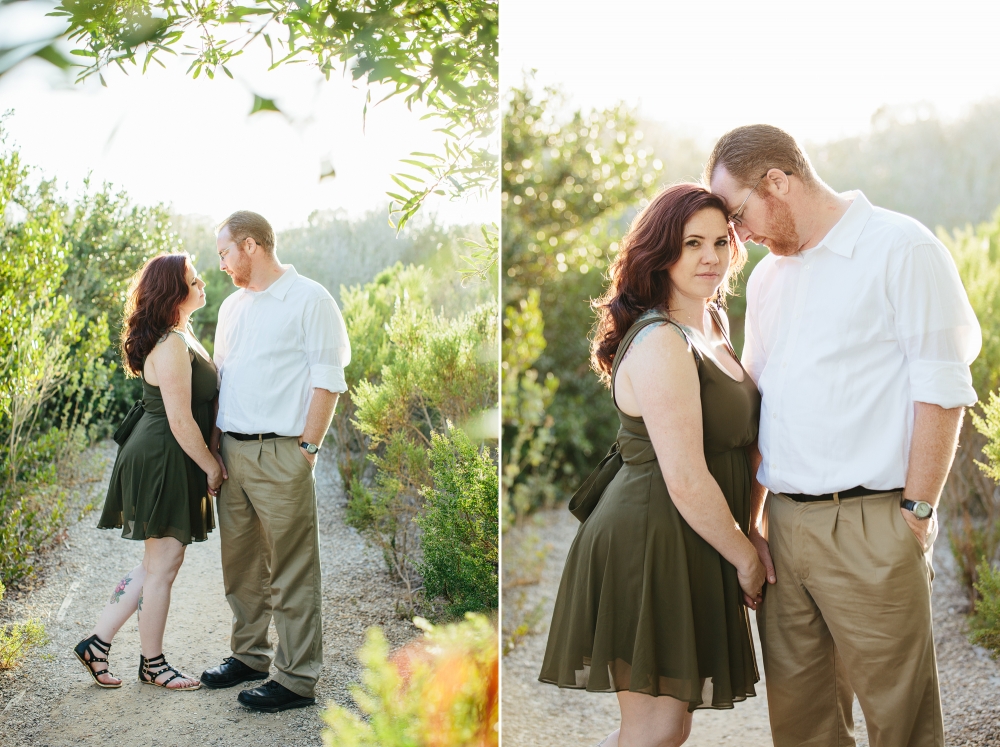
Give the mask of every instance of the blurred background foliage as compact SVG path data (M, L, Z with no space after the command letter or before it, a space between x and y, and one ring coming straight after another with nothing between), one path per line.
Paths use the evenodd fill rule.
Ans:
M322 716L328 727L323 733L324 745L343 747L496 747L499 743L499 697L498 646L496 628L486 616L469 613L462 624L432 626L418 617L415 622L424 632L424 636L392 654L381 630L370 629L365 646L358 652L364 668L362 685L352 687L352 696L364 717L353 710L331 703Z
M504 100L501 167L503 274L502 384L503 390L502 501L505 526L536 509L566 500L616 437L618 421L609 395L589 368L588 335L595 319L588 303L604 289L607 268L632 218L665 184L698 180L712 144L672 130L666 123L642 121L625 106L588 112L573 109L557 89L536 90L530 77L507 93ZM954 121L942 121L926 106L882 108L865 134L826 143L805 143L818 174L835 190L861 189L874 204L913 216L933 229L951 251L983 330L983 351L972 368L975 389L983 400L1000 385L1000 148L993 124L1000 113L1000 101L985 101ZM994 479L976 467L988 438L967 421L943 503L948 535L972 604L980 560L1000 561L1000 496ZM745 280L767 249L750 244L750 260L728 308L736 350L742 350Z

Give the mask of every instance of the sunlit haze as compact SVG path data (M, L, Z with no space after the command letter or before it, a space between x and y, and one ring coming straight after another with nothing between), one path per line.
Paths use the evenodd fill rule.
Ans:
M166 70L152 64L146 76L130 66L128 76L117 70L105 71L106 89L95 77L76 85L42 61L28 61L0 79L0 111L14 110L4 123L9 145L19 147L24 162L38 168L38 173L69 187L67 194L72 198L89 172L93 182L109 181L122 188L139 204L166 203L179 213L204 215L218 221L236 209L251 209L266 215L278 229L303 224L312 211L342 209L353 216L387 203L386 191L397 191L389 175L405 169L398 161L414 151L437 151L442 140L432 119L421 121L419 112L410 112L400 99L369 107L366 124L362 117L366 89L348 77L333 76L329 82L307 64L286 65L267 73L270 60L265 46L257 45L228 65L236 78L192 79L185 72L190 59L165 56ZM446 223L498 222L499 199L450 201L432 196L426 207ZM286 115L269 112L249 116L255 94L274 99ZM337 176L319 181L325 160L334 168Z
M642 117L663 122L682 133L712 140L736 125L764 122L780 126L804 141L822 141L866 131L878 107L928 102L943 119L958 117L973 102L1000 95L1000 67L997 60L997 31L1000 27L1000 4L971 0L902 3L877 0L827 3L731 1L671 3L624 0L612 4L587 0L572 3L547 0L502 0L501 73L504 88L521 84L523 70L537 69L537 85L560 85L576 107L603 107L622 100L638 108Z

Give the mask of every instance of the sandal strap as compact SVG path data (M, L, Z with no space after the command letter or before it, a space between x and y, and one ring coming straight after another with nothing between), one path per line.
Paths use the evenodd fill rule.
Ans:
M89 645L93 646L106 655L110 652L111 643L103 641L95 634L88 639Z
M140 654L142 673L150 678L148 681L165 687L174 680L179 678L188 679L187 677L166 662L164 655L161 653L160 655L147 659ZM162 682L156 682L157 678L168 672L173 672L172 676Z

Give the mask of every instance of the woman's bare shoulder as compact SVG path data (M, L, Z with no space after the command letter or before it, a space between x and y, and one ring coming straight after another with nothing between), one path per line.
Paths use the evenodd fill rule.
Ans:
M157 341L148 357L155 365L172 361L189 360L189 346L181 334L173 331L167 333Z
M635 351L641 351L641 357L674 356L690 349L690 344L684 332L675 324L666 320L662 320L648 325L638 332L625 352L622 362L623 365Z

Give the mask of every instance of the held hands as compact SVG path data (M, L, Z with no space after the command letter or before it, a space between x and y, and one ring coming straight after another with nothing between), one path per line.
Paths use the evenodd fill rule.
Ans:
M222 483L226 479L228 479L228 474L224 463L220 454L216 451L211 451L217 466L207 473L208 483L208 491L210 495L217 496Z
M760 533L759 527L754 527L750 530L748 538L756 551L756 556L751 563L749 558L745 568L737 568L739 582L744 593L744 602L751 609L757 609L763 598L763 586L765 582L772 584L776 583L776 576L767 541L763 537Z

